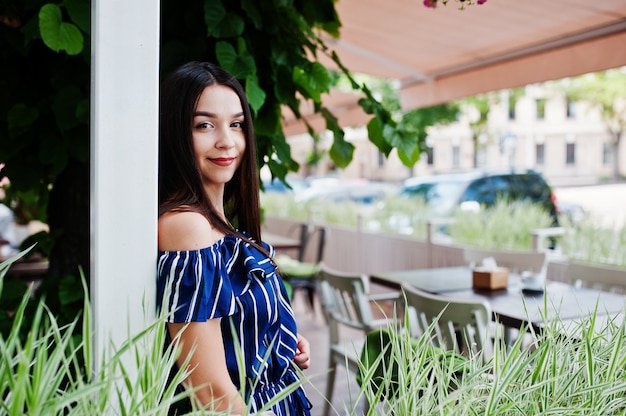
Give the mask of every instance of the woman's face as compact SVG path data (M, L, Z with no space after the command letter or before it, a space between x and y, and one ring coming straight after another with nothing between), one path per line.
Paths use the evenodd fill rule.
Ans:
M246 150L246 143L244 131L244 123L250 120L245 120L241 103L235 91L228 87L220 85L212 85L205 88L200 96L193 117L192 133L195 157L201 172L205 189L223 189L224 185L232 179L235 172L239 166Z

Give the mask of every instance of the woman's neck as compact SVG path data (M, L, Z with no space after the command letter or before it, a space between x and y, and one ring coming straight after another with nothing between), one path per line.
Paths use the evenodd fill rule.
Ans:
M213 207L218 215L226 222L226 218L224 210L224 187L223 183L218 185L205 185L204 189Z

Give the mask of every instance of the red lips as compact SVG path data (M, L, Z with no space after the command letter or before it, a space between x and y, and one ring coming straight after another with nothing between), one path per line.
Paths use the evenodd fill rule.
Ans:
M215 164L219 166L225 166L223 167L230 166L235 160L235 158L215 158L210 160Z

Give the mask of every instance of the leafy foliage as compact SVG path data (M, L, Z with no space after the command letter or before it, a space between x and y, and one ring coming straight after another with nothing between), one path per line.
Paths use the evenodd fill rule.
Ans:
M21 222L40 220L50 225L50 284L42 287L47 293L49 305L56 313L74 302L65 300L62 281L79 288L78 267L89 272L89 248L90 48L90 4L81 0L8 0L0 3L0 55L4 64L0 66L0 176L11 180L4 201L16 211ZM317 62L316 57L326 49L318 35L321 31L337 37L340 25L332 0L316 2L242 0L238 2L210 0L185 4L171 0L162 0L161 68L164 74L187 60L204 60L217 62L235 75L244 85L253 110L260 165L266 164L278 179L298 168L282 131L282 110L288 108L299 116L301 100L312 101L315 109L323 114L335 136L331 154L338 166L346 166L352 158L352 145L345 141L343 132L336 119L321 101L322 94L329 91L335 76ZM67 316L74 316L79 310L68 311Z
M83 305L69 294L80 293L79 267L86 272L89 283L89 257L90 59L90 4L82 0L6 0L0 3L0 56L7 65L0 65L0 178L10 178L4 201L19 213L20 221L40 220L50 225L50 236L38 236L50 259L50 272L37 294L46 297L50 310L71 322ZM357 80L322 40L321 33L337 37L341 26L333 0L307 1L283 0L251 1L206 0L182 4L174 0L161 0L161 72L166 74L184 62L196 60L217 62L237 77L243 84L251 104L256 135L259 166L267 165L273 176L283 181L287 173L298 169L282 130L282 111L290 111L301 118L300 106L306 100L325 119L327 128L334 136L329 154L336 166L345 167L351 162L355 147L347 141L338 120L324 104L322 98L339 77L317 61L321 54L327 55L336 63L352 89L363 95L359 103L372 118L369 129L371 141L387 156L396 147L404 164L411 165L419 158L425 135L423 126L410 119L396 121L391 111L376 98L366 84Z
M40 32L42 39L46 45L55 52L66 51L68 55L75 55L80 53L83 48L83 35L76 25L62 21L62 13L60 7L54 4L46 4L40 9L39 16L39 22Z

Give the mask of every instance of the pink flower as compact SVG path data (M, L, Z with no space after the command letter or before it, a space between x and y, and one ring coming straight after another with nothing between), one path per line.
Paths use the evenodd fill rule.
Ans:
M424 0L423 3L425 7L434 8L436 7L436 0ZM487 0L483 0L485 1Z

